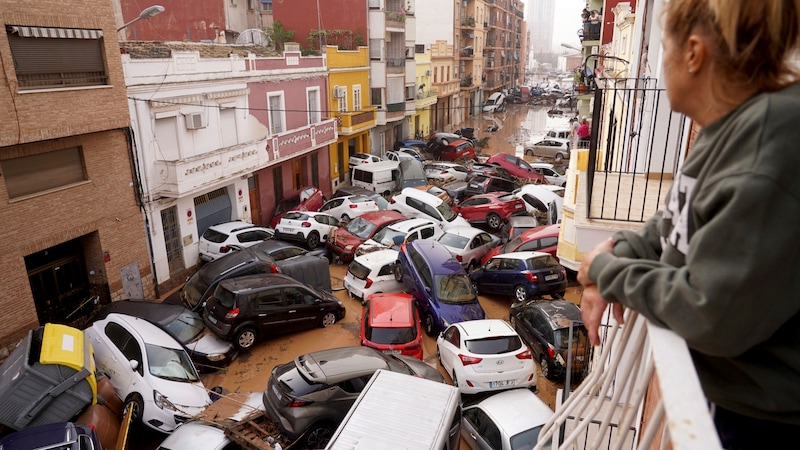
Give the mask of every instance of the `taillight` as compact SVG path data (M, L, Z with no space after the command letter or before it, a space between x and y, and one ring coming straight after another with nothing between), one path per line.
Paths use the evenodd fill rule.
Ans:
M373 281L371 278L367 278L365 284L365 289L368 288L372 285Z
M231 248L227 246L221 246L219 251L221 252L219 253L226 253L231 250Z
M536 274L529 271L526 271L525 274L526 279L530 282L537 283L539 282L538 278Z
M355 209L359 206L355 204L350 204L349 207L351 209Z
M390 200L390 204L395 204L395 200L393 196Z
M226 321L231 321L234 319L238 316L240 312L240 308L237 308L230 310L226 313L225 318Z
M441 174L445 175L449 172L443 170L441 173Z
M274 263L270 264L270 269L272 273L281 273L281 271L279 267Z
M303 222L301 225L301 227L306 227L304 228L311 227L311 223L309 222Z
M459 354L459 358L461 361L463 366L468 366L468 365L480 363L482 360L482 358L470 356Z
M456 255L456 258L458 262L462 262L463 260L463 256L461 255Z
M556 354L555 349L552 347L548 346L548 354L551 358L555 358Z
M286 405L288 407L299 407L306 406L313 403L313 401L310 401L296 398L292 398Z
M532 355L529 349L526 348L523 352L516 355L516 358L521 360L528 359L532 359Z

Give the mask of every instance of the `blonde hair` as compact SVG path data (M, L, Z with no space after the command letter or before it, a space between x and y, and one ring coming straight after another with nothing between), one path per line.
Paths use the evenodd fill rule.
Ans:
M800 0L668 0L664 12L664 27L667 34L679 44L684 43L692 33L701 33L712 41L711 55L715 74L722 83L714 83L720 94L724 95L724 90L741 86L754 87L756 91L771 91L778 90L798 80L800 73L790 60L797 52L800 24Z

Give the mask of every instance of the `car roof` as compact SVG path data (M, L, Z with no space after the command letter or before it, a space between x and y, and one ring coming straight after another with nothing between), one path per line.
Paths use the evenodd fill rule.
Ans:
M427 261L430 268L434 273L443 275L464 273L464 270L452 254L448 248L438 241L430 239L418 239L403 245L410 245L417 250L420 255Z
M370 304L369 317L369 321L372 327L387 328L406 328L414 326L415 319L413 313L414 303L414 299L413 295L405 293L377 293L367 296L366 301Z
M456 147L460 146L464 144L468 144L472 145L472 142L467 140L462 137L459 137L459 139L448 143L447 146L450 147Z
M286 275L275 273L263 273L229 278L220 282L220 286L224 286L224 288L232 292L243 291L268 287L295 286L303 285L304 284L295 279Z
M453 226L443 232L446 234L453 234L458 236L467 237L471 238L481 233L486 232L476 227L470 226L459 225L457 226Z
M161 325L168 324L181 314L186 313L195 314L180 304L168 303L157 301L141 299L124 299L122 300L114 301L100 308L92 317L91 321L98 320L103 318L112 313L124 314L142 318Z
M544 162L529 162L529 166L536 168L553 168L554 166L553 164Z
M508 224L512 226L526 226L524 225L538 226L538 221L535 217L527 215L521 215L519 216L512 216L507 219Z
M428 192L417 189L413 187L407 187L402 190L400 194L409 197L415 198L430 204L436 207L445 202L437 196Z
M225 431L218 426L208 424L198 420L184 423L180 425L169 435L164 440L159 448L166 448L175 450L186 449L217 448L223 448L222 445L231 442L229 438L225 435Z
M394 230L403 232L407 232L420 226L430 224L436 225L433 221L425 218L421 218L409 218L398 221L387 226Z
M106 320L123 323L127 324L129 328L133 329L143 342L160 346L167 348L178 349L183 349L182 344L178 342L175 338L168 333L152 323L144 319L124 314L112 313L107 316Z
M455 325L462 329L466 335L461 337L465 339L474 338L483 338L493 336L517 335L516 331L505 321L501 319L480 319L478 320L469 320L456 323Z
M230 221L212 225L207 228L211 229L228 234L241 230L251 228L263 228L263 227L242 221Z
M543 257L550 256L549 253L533 251L522 251L518 252L513 252L495 255L492 259L500 258L504 259L508 259L527 260L531 258L538 257Z
M560 231L560 224L553 224L549 225L545 225L528 230L519 235L523 241L527 241L533 239L535 239L547 236L558 235Z
M308 353L295 357L294 364L303 375L311 381L317 383L332 384L351 379L357 377L371 375L377 370L387 368L387 361L374 349L361 346L349 346L322 350Z
M299 248L305 252L308 251L302 248L287 242L277 239L268 239L260 242L248 248L254 248L263 252L270 254L278 250L290 247Z
M356 256L355 258L358 262L367 267L380 266L381 267L387 263L396 261L398 253L396 250L388 249L381 249Z
M569 328L569 321L577 322L583 326L583 321L580 308L575 304L566 300L553 300L551 301L544 301L528 302L520 306L526 308L537 309L541 311L550 323L551 328L556 329ZM517 304L513 307L520 307Z
M360 215L359 217L370 222L378 224L382 224L395 222L406 218L407 217L397 211L389 210L381 210L377 211L371 211Z
M491 417L495 423L500 424L508 436L513 436L523 431L545 424L554 414L551 408L529 389L520 388L496 393L474 405L481 408Z

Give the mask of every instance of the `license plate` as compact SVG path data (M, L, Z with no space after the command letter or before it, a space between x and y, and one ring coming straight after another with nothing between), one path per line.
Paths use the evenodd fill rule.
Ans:
M559 275L557 274L553 274L549 275L547 275L543 278L547 281L550 281L558 279Z
M401 351L399 350L383 350L383 353L387 354L396 355L400 355L401 353Z
M278 231L282 233L290 233L290 229L286 228L284 228L280 227L279 229L278 227Z
M520 209L524 206L523 205L517 204L516 206L515 204L515 209Z
M512 386L515 384L515 380L500 380L502 381L489 382L490 388L503 387Z
M216 324L218 323L217 319L212 316L209 315L208 318L211 323Z

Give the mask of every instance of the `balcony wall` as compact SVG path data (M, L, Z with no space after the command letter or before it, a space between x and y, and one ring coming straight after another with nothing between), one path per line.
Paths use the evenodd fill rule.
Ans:
M336 121L338 128L339 135L351 135L376 126L376 114L377 108L373 107L362 107L360 112L333 112L332 115Z

